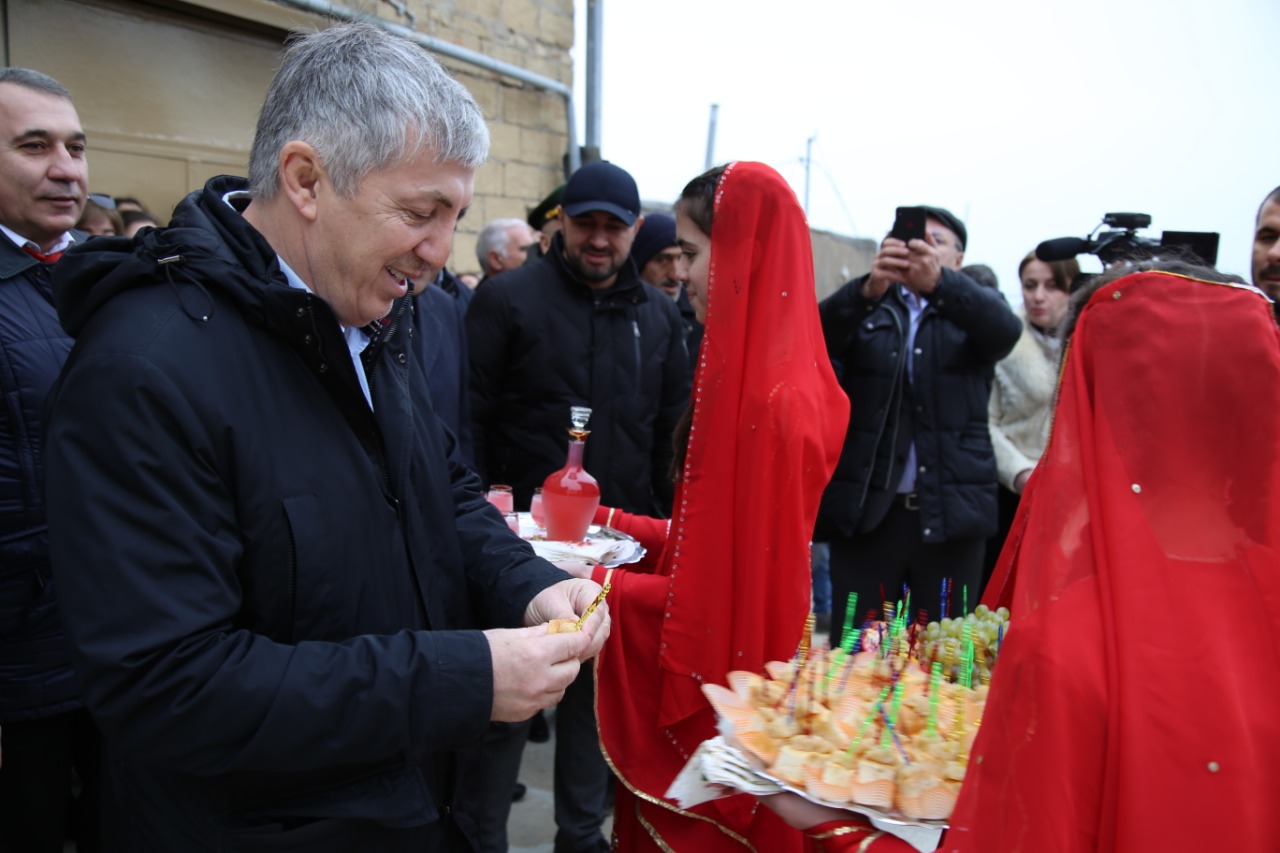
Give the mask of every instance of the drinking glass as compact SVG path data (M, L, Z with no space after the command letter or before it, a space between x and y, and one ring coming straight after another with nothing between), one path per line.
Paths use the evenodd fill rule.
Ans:
M545 532L545 517L543 505L542 488L537 486L534 491L530 506L530 514L540 534Z
M514 500L511 486L507 485L499 485L495 484L490 486L486 496L490 503L492 503L501 513L505 514L514 512Z

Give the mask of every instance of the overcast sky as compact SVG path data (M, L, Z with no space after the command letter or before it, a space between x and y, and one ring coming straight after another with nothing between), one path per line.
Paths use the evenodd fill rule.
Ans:
M1087 235L1108 211L1138 211L1154 217L1146 236L1158 238L1162 229L1221 233L1218 268L1248 277L1254 215L1261 198L1280 181L1280 2L1276 0L1076 0L1070 3L1029 0L791 0L604 0L602 154L634 174L645 200L670 201L704 166L711 103L719 104L714 160L755 159L777 167L804 201L806 142L814 136L809 183L809 220L814 228L879 240L889 229L896 205L925 203L947 207L967 222L970 238L965 263L988 263L996 272L1006 293L1019 294L1015 271L1021 258L1044 238ZM586 0L576 0L578 35L574 58L580 112L585 106ZM1086 269L1097 269L1097 260L1081 258Z

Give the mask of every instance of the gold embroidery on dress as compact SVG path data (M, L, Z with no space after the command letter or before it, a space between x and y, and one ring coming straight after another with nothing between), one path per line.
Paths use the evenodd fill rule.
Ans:
M821 834L810 836L819 841L854 833L873 832L872 827L859 825L845 825Z
M864 853L872 843L884 835L883 831L878 831L865 839L857 849L856 853Z
M756 849L747 839L721 823L709 817L684 810L669 802L651 795L639 789L623 776L609 754L602 737L598 736L602 755L613 773L624 786L639 799L682 816L710 824L754 853ZM596 691L593 701L593 707L599 720L598 693L599 674L601 656L597 655L592 662L595 679ZM665 851L670 849L661 840L651 826L641 815L638 802L636 815L657 844Z

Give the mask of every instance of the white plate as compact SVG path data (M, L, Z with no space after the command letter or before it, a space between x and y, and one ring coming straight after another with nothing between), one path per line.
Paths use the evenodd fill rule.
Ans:
M538 555L548 560L585 560L598 563L610 568L637 562L645 556L646 550L638 541L629 535L615 529L594 524L589 526L586 539L578 543L545 540L545 531L540 531L527 512L518 513L521 537L529 541Z

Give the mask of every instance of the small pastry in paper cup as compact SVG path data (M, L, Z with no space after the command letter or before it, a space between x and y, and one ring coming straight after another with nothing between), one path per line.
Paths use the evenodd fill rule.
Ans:
M806 791L823 801L836 804L847 804L851 799L854 780L854 760L841 754L829 756L821 765L815 776L808 781Z
M750 698L744 698L736 692L717 684L703 683L702 691L719 716L736 724L741 720L747 719L756 713L756 709L751 703Z
M857 762L857 772L853 786L853 802L879 808L887 809L892 807L896 790L896 779L898 768L901 762L896 752L889 747L876 747L866 752Z
M777 758L781 742L764 731L757 730L741 733L735 733L735 739L742 749L765 766L771 765Z
M913 693L902 700L896 725L899 732L911 736L923 731L927 724L930 707L930 700L927 695L920 693Z
M957 742L946 739L941 733L935 730L934 732L920 732L912 737L910 749L923 760L945 763L955 760L959 754L960 746Z
M800 728L793 716L770 708L760 708L758 715L764 726L759 729L751 728L735 732L737 739L748 751L768 765L772 765L776 760L783 744L801 732Z
M739 670L727 672L727 679L730 689L746 702L754 701L764 688L766 680L763 676L752 672Z
M811 728L812 733L826 739L838 750L843 751L848 747L852 739L854 732L851 728L827 715L824 719L814 724Z
M949 784L946 778L946 768L941 762L923 761L902 768L898 773L895 805L904 816L914 820L942 820L949 817L954 808L958 795L958 785Z
M771 679L789 684L791 681L796 668L794 663L789 661L768 661L763 666Z
M832 745L823 738L810 735L796 735L783 743L770 770L773 775L797 787L804 787L806 780L806 764L816 764L834 751Z

